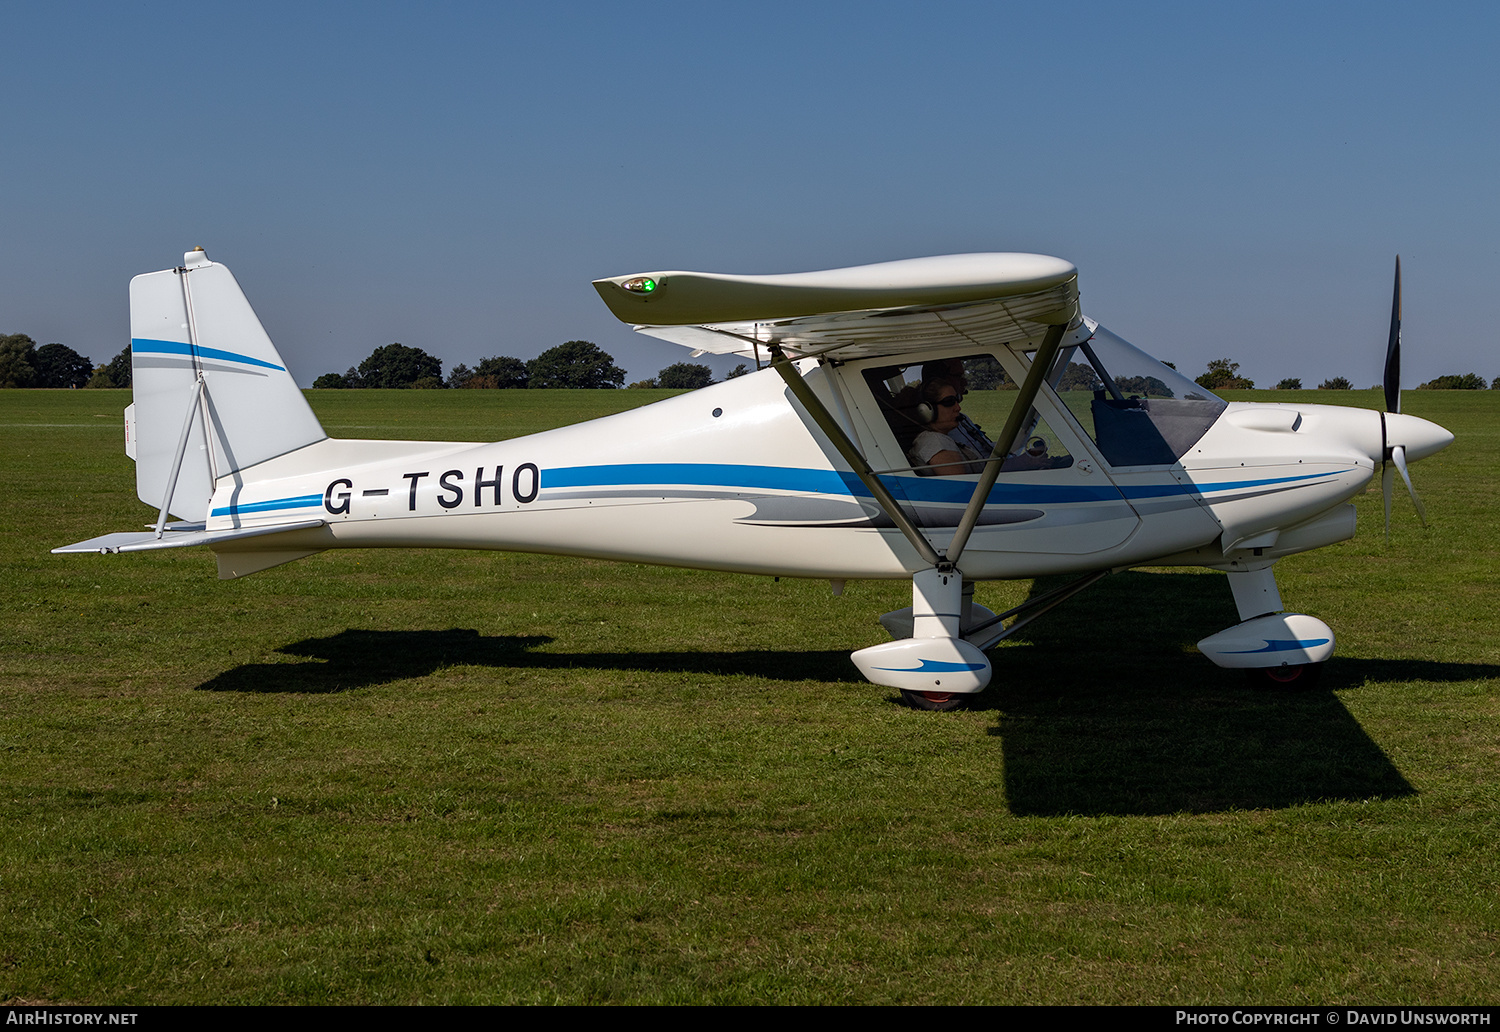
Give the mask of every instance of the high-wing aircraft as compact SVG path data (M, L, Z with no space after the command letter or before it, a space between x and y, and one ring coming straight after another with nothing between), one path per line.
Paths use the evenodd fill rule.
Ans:
M1398 265L1387 359L1385 412L1316 405L1227 403L1081 314L1075 266L1057 257L1016 253L950 255L791 275L741 276L669 271L601 279L594 285L612 312L638 330L694 349L754 359L757 372L607 418L494 444L332 439L326 435L229 270L196 248L178 267L136 277L130 286L134 403L125 412L127 452L136 462L138 496L158 514L145 532L107 534L54 551L116 553L204 545L216 553L220 578L236 578L332 548L439 547L541 552L749 573L830 579L911 579L913 606L880 618L893 640L852 653L859 671L925 709L952 709L990 682L989 648L1105 574L1134 566L1197 565L1225 571L1242 622L1198 643L1211 662L1289 685L1310 682L1334 650L1334 633L1318 618L1284 611L1272 570L1278 558L1348 539L1356 532L1352 498L1383 468L1387 525L1394 470L1412 487L1406 466L1452 443L1443 427L1399 412L1400 274ZM992 443L960 414L968 373L1010 381L1008 416ZM998 615L972 600L976 581L1074 574L1072 582Z

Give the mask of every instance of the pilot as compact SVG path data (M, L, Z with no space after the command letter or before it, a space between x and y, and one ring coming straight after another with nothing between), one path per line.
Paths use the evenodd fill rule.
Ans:
M970 391L963 358L956 357L928 362L922 366L923 382L933 379L946 379L953 384L961 398ZM961 414L957 424L949 434L955 441L983 456L988 456L993 453L994 444L968 416Z
M908 448L908 456L919 475L954 475L983 472L985 456L973 447L958 440L953 434L961 418L961 394L955 382L945 378L934 378L924 382L919 389L920 401L931 408L933 417Z

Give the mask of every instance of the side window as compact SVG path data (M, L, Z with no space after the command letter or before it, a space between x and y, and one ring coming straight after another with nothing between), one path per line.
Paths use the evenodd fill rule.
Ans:
M971 354L912 363L878 366L863 370L864 378L908 464L905 468L922 476L978 475L993 460L994 444L990 435L1003 429L1017 397L1017 386L991 354ZM1061 468L1073 465L1073 455L1034 408L1022 424L1013 447L1000 460L1003 472Z

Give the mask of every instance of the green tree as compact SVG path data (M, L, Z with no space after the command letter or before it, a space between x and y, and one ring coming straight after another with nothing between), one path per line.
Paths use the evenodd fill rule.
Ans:
M34 386L37 377L35 365L36 351L34 340L25 334L0 335L0 388L22 388Z
M660 370L655 380L659 387L673 389L697 389L711 385L714 381L711 368L705 365L679 362Z
M549 349L528 363L529 386L535 388L576 388L593 389L622 387L626 374L614 364L612 357L590 341L573 340Z
M1090 364L1070 362L1059 381L1056 389L1060 391L1092 391L1103 388L1103 384Z
M1277 390L1303 390L1301 378L1286 378L1279 381L1276 386Z
M636 381L629 384L627 389L655 389L659 386L655 379L645 379L647 380Z
M1137 397L1141 396L1150 397L1170 398L1174 397L1174 392L1158 377L1141 375L1134 377L1116 377L1116 385L1124 394Z
M410 388L419 380L429 377L441 379L441 361L418 348L409 347L399 343L395 343L377 348L357 369L362 386L373 388Z
M1352 389L1352 383L1347 378L1340 376L1327 379L1320 383L1317 389L1322 390L1348 390Z
M93 365L89 358L60 343L50 343L37 350L33 363L38 374L35 386L51 388L80 388L86 386L93 372Z
M1206 373L1196 378L1195 382L1209 390L1229 390L1252 389L1255 382L1238 375L1239 363L1224 358L1209 361Z
M87 385L91 388L129 388L132 384L131 349L127 346L107 363L96 367Z
M749 374L749 369L745 363L739 363L733 370L726 375L726 380L733 379ZM1500 378L1497 378L1497 382L1500 382Z
M108 374L116 388L130 388L133 384L133 363L131 347L128 345L111 359L107 366Z
M1479 390L1486 389L1486 383L1481 377L1474 373L1467 374L1452 374L1441 376L1418 386L1418 390Z
M317 377L311 386L315 389L348 389L350 385L342 374L330 372Z
M1016 389L1010 378L996 359L988 356L968 359L964 363L965 376L970 390L995 390Z
M496 356L482 359L475 370L476 376L489 378L494 381L483 386L501 389L525 389L529 383L529 374L527 364L520 359L508 356Z

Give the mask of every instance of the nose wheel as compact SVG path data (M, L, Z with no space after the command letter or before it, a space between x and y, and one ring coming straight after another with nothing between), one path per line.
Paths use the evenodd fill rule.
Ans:
M1247 669L1245 673L1253 688L1264 690L1297 691L1306 691L1314 689L1321 679L1324 663L1312 663L1274 667Z
M902 699L909 706L915 709L938 712L952 711L963 706L968 696L967 694L926 691L901 690Z

